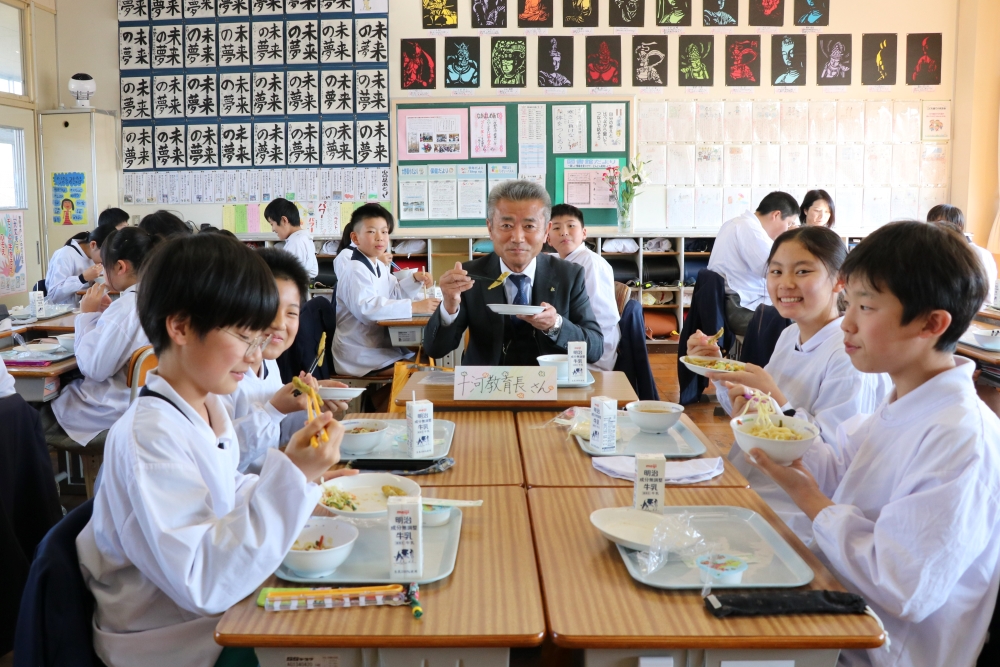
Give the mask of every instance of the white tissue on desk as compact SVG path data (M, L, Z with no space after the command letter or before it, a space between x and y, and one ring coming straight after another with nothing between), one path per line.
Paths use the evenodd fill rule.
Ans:
M723 474L724 465L721 457L693 459L685 461L667 461L665 472L665 483L677 485L701 483ZM612 456L610 457L593 457L592 462L595 469L609 476L630 481L635 481L635 457L623 456Z

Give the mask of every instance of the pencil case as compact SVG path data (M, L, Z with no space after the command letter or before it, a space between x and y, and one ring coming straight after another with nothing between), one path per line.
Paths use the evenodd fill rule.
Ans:
M705 607L714 617L779 615L800 614L866 614L867 603L862 597L851 593L821 590L805 591L765 591L745 593L711 594L705 597Z

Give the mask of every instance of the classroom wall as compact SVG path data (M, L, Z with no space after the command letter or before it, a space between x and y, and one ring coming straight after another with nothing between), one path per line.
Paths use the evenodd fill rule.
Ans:
M823 32L852 32L856 51L860 52L860 34L867 32L897 32L904 46L906 32L942 31L944 62L941 85L936 93L918 92L900 82L890 93L866 90L857 75L848 91L825 92L812 84L815 79L815 38L809 35L809 85L794 95L798 99L886 99L953 99L952 182L953 201L970 209L970 231L984 244L997 208L997 127L1000 110L1000 60L996 38L990 39L1000 17L1000 1L986 0L832 0L832 25ZM59 81L76 71L87 71L98 80L99 90L94 104L102 109L119 109L116 3L112 0L47 0L57 2ZM397 102L424 98L400 91L398 42L401 37L428 37L421 28L420 0L392 0L390 4L390 91ZM666 97L723 99L733 95L721 84L692 95L676 83L677 35L671 35L669 48L670 76ZM221 222L221 206L177 206L188 220ZM471 0L459 0L459 29L446 34L477 34L470 27ZM649 95L631 86L630 58L625 57L624 85L612 94ZM560 98L539 88L530 75L527 86L520 96ZM757 29L747 27L748 0L739 0L741 25L735 33L748 35ZM646 0L646 26L638 32L658 32L654 24L655 0ZM585 65L581 34L574 63L576 79L582 82ZM766 83L748 96L754 99L794 97L776 93ZM528 42L529 75L535 71L538 37L530 36ZM593 34L612 32L607 26L606 0L602 0L601 25ZM508 11L512 26L502 34L521 35L525 31L516 27L516 10ZM763 39L763 72L769 71L770 39ZM593 97L585 86L577 86L565 95ZM441 88L430 93L436 97L453 97L453 91ZM555 0L556 26L561 25L561 0ZM547 30L554 36L573 32L557 26ZM60 83L60 101L70 103L69 94ZM683 31L711 33L712 29L692 26ZM475 92L477 96L490 94L489 84ZM157 207L132 207L135 213L144 213ZM722 73L721 54L716 61L717 78ZM483 54L488 54L488 37L483 37ZM716 34L716 44L724 43L724 35ZM964 124L965 114L971 114L971 125ZM439 37L439 55L443 52L443 37ZM631 35L622 35L624 44L630 43ZM693 0L693 8L700 9L701 1ZM443 75L443 57L437 75ZM517 0L510 0L511 9L517 6ZM899 55L905 58L905 45Z

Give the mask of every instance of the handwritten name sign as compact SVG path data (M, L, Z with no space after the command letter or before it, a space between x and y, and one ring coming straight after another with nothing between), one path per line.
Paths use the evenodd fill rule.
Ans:
M557 368L536 366L521 367L513 366L458 366L455 371L454 388L454 400L483 401L536 401L557 400Z

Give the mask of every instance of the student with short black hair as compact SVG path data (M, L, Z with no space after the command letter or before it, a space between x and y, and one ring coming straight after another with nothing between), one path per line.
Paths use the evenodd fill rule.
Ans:
M966 222L964 214L959 207L946 204L941 204L933 207L928 211L927 222L947 227L961 234L965 235L981 263L986 275L988 290L985 305L993 305L996 291L996 284L998 277L998 269L996 261L992 253L988 250L973 243L971 238L966 234Z
M109 225L113 225L116 229L128 225L130 218L129 214L121 208L110 207L99 213L98 226Z
M136 294L143 265L158 240L140 228L126 227L112 232L103 243L101 250L106 282L92 286L81 300L79 314L75 321L74 350L79 371L83 377L69 383L55 400L44 405L41 411L43 424L50 434L59 435L66 434L77 444L85 446L99 434L112 426L128 408L130 396L127 376L129 363L134 352L150 343L140 325L136 308ZM120 292L119 297L112 302L108 289Z
M92 231L80 232L72 237L51 256L47 270L45 281L48 301L55 304L77 305L80 299L76 293L92 284L102 273L100 250L105 239L118 227L124 227L126 223L100 225Z
M353 212L350 223L352 228L351 239L355 246L350 252L350 260L338 271L337 298L337 323L333 344L335 367L338 372L358 377L370 374L391 374L393 363L413 356L408 349L391 346L386 328L377 325L378 320L411 318L414 313L431 313L441 301L431 298L413 299L422 295L423 288L432 282L429 274L413 274L401 283L379 259L389 246L389 236L394 226L393 214L379 204L364 204Z
M587 237L583 211L569 204L562 203L551 207L551 225L547 241L557 252L559 258L581 266L584 270L585 284L594 315L601 328L604 338L603 351L600 361L589 365L593 370L614 371L620 337L619 322L620 318L615 293L613 268L605 259L589 249L584 242Z
M848 306L842 325L845 349L856 369L864 373L889 373L895 389L870 417L857 416L840 425L834 446L818 438L803 457L787 467L777 465L760 449L750 451L754 464L773 478L812 521L814 548L844 587L863 596L884 624L892 649L843 650L839 665L973 666L984 641L1000 585L1000 420L977 397L972 381L975 362L952 353L984 300L987 286L977 258L962 237L938 227L908 220L883 226L864 239L848 256L841 270Z
M164 210L159 210L142 218L138 227L146 231L151 235L161 239L165 239L175 235L188 235L194 232L192 228L180 218L171 212Z
M260 357L265 331L273 321L280 301L275 281L264 260L247 247L217 234L172 237L148 260L138 298L139 319L158 357L158 368L148 374L146 387L107 437L101 484L94 499L93 517L75 541L86 584L95 597L94 649L105 665L213 665L225 650L213 641L219 615L251 593L277 569L320 500L322 490L315 482L338 461L343 427L324 412L293 436L284 452L269 448L259 476L238 473L240 448L220 396L234 392L241 378ZM311 437L317 436L318 447L310 447Z
M732 332L738 335L744 335L755 310L759 304L772 305L767 293L765 274L767 260L773 241L783 232L798 224L799 204L792 196L785 192L775 191L764 197L755 211L747 211L723 224L716 237L707 267L725 279L726 291L725 321Z
M298 259L306 271L310 280L314 279L318 273L318 264L314 242L309 232L302 228L298 209L294 203L284 198L277 198L270 202L265 209L264 214L266 220L270 223L272 231L284 242L284 249Z

